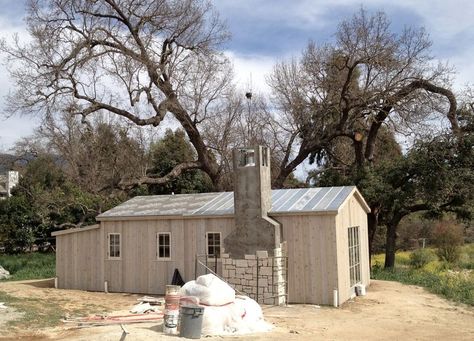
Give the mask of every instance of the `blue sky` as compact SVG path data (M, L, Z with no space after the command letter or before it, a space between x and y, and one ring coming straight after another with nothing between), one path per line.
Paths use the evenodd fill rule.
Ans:
M338 0L219 0L214 3L222 18L226 20L233 37L225 46L228 56L233 59L237 80L244 86L248 83L251 75L252 85L255 90L266 91L265 76L270 72L273 64L277 61L298 55L310 39L318 43L331 42L338 23L344 18L348 17L362 6L370 11L384 10L391 20L394 30L399 30L405 26L425 27L433 41L433 56L444 62L450 62L459 72L454 82L454 88L459 89L467 83L474 83L474 21L474 1L447 0L405 0L393 1L371 0L366 1ZM25 13L23 0L18 1L0 0L0 36L9 37L17 31L21 36L26 35L23 20ZM11 147L18 138L29 135L39 120L31 117L12 117L7 119L0 117L0 150L5 150ZM0 65L0 112L4 111L3 97L7 94L11 86L8 75L4 67Z

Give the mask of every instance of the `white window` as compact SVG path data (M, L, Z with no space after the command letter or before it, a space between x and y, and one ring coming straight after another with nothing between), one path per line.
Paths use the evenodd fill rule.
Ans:
M359 233L359 226L353 227L348 227L348 236L349 258L350 282L351 287L358 283L360 283L361 279L360 274L360 254Z
M207 232L206 234L207 246L207 252L208 256L215 256L220 257L221 249L221 233L219 232Z
M158 233L157 236L157 258L160 260L170 260L171 258L171 233L169 232L164 232L162 233Z
M110 233L109 235L108 233L109 248L108 253L109 259L120 259L121 255L121 242L120 237L122 236L118 233Z

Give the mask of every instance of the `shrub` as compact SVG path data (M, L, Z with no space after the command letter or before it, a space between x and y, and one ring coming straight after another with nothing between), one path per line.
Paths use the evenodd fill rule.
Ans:
M410 254L409 259L409 265L414 268L418 269L422 268L429 263L434 260L434 256L431 250L427 249L418 249L416 250Z
M423 286L433 293L442 295L447 298L452 300L474 306L474 276L468 273L448 272L433 272L422 269L414 269L402 268L388 269L378 268L372 271L372 278L382 280L396 281L407 284Z
M474 270L474 244L470 244L463 247L463 249L461 253L460 261L459 262L459 266L464 269L469 269Z
M34 253L11 255L0 255L0 264L13 275L8 280L22 280L35 279L50 278L55 276L55 253L44 253L34 252Z
M461 226L453 222L449 221L443 221L436 224L435 228L433 232L433 240L434 244L437 248L436 254L441 261L446 261L450 263L454 263L459 259L460 253L460 247L463 243L463 230Z

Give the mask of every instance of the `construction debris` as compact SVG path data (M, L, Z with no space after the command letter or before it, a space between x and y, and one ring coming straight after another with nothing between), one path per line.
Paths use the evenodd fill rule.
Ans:
M146 302L141 302L137 304L130 310L131 313L138 314L143 314L149 312L156 312L160 311L160 308L156 305L151 305L150 303Z
M92 327L96 326L113 325L120 325L124 334L129 334L123 326L124 324L139 323L149 323L161 321L163 318L163 313L160 307L164 306L164 298L157 298L149 296L145 296L136 300L140 302L132 307L130 311L131 314L121 315L97 315L85 317L77 317L73 318L67 317L62 321L65 323L76 324L78 328Z
M126 335L130 334L130 333L125 327L123 324L120 324L120 326L123 332L123 338L127 336Z
M144 323L148 323L162 320L163 316L164 315L160 312L156 313L140 314L118 315L105 316L103 315L97 315L86 317L68 318L63 320L64 324L65 323L77 324L77 327L81 328L86 327L101 326L119 324Z
M152 305L164 305L165 301L165 299L161 297L162 298L157 298L149 296L143 296L143 297L136 300L142 303L149 303Z

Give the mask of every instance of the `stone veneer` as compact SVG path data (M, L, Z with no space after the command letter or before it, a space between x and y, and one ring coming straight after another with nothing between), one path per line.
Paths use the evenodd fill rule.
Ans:
M287 263L286 259L285 244L281 247L274 250L274 257L269 257L267 251L257 251L255 255L245 255L243 259L234 259L230 258L229 254L222 254L222 276L238 293L241 292L258 301L257 303L282 305L286 303L286 270Z

